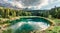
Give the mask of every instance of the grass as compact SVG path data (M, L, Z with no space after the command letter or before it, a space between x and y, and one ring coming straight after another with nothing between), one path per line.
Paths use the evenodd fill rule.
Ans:
M53 19L51 18L52 21L54 21L55 25L53 29L51 30L47 30L46 33L60 33L60 19Z

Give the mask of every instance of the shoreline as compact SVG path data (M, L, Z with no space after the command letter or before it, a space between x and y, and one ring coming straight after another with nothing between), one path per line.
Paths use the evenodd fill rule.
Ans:
M50 27L49 27L45 30L49 29L50 31L53 27L54 26L54 22L51 20L50 19L38 16L39 18L43 18L47 20L51 23ZM22 17L28 18L28 15L27 17L23 16L24 17L21 16L17 16L19 17L13 17L5 20L4 18L3 21L9 21L8 20L12 21L17 19L24 18ZM7 28L5 27L10 25L9 24L3 24L3 26L1 27ZM30 15L29 17L31 17ZM37 17L36 15L35 17ZM33 17L34 17L34 16L33 15ZM4 23L5 22L3 22L3 23Z

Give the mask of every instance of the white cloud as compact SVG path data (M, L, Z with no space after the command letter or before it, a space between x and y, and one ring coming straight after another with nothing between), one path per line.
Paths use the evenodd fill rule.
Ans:
M55 3L60 2L60 0L50 0L50 3Z
M59 7L60 5L60 0L49 0L48 5L42 7L41 9L50 9L55 7L55 6Z
M9 2L12 3L10 4L19 8L22 8L24 6L22 5L18 2L14 1L16 2Z
M34 10L39 9L44 6L48 5L48 0L41 0L41 3L37 4L39 5L33 6L28 6L28 8L32 9L36 9Z
M30 9L40 9L44 6L45 7L46 6L52 5L56 3L60 2L60 0L0 0L0 7L2 5L6 7L8 6L9 7L13 7L11 8L15 7L20 8L24 8L28 7ZM49 7L47 7L47 8L48 8Z
M38 10L39 9L44 6L48 5L48 0L42 0L42 3L37 6Z

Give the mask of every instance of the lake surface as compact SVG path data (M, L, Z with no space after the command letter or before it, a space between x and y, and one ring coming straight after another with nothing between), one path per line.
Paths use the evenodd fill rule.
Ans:
M27 33L28 33L35 30L44 30L48 28L49 26L50 28L50 22L49 22L46 20L42 18L36 17L32 17L34 18L30 17L30 18L20 18L19 20L11 21L15 23L11 23L13 24L9 27L12 28L14 32L12 33L24 33L22 32Z

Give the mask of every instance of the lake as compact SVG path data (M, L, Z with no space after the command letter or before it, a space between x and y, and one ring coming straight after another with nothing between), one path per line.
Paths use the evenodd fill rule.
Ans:
M25 17L12 21L13 22L11 26L10 27L12 30L13 28L13 33L24 33L22 32L27 33L28 33L35 30L41 30L39 31L46 30L49 26L50 28L50 22L47 20L43 18L36 17L32 17L26 18Z

